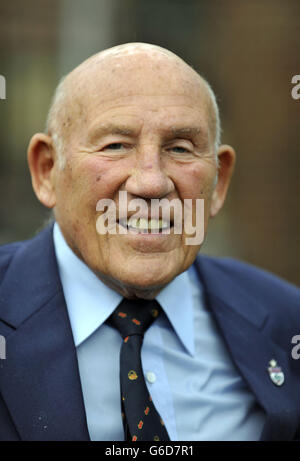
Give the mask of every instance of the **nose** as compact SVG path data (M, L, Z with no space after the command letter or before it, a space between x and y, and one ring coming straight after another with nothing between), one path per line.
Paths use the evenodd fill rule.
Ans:
M172 192L175 188L173 182L166 172L166 167L163 163L160 149L156 146L152 144L146 144L140 146L137 152L135 160L135 165L131 172L131 173L126 182L125 187L128 193L132 194L132 195L146 199L157 198L163 198Z

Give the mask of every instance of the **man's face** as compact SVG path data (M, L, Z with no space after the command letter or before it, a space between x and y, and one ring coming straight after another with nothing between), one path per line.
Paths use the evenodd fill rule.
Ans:
M128 203L131 199L142 198L150 205L151 199L179 199L183 205L184 199L193 199L194 207L197 198L205 199L205 230L208 220L217 169L213 151L213 143L208 114L208 98L205 88L198 79L179 65L165 59L150 60L141 55L129 60L125 58L113 59L98 70L92 70L90 78L78 76L81 94L80 107L81 115L73 124L65 143L65 167L61 169L56 165L53 175L56 199L55 214L66 240L79 257L106 283L124 294L132 294L159 289L188 267L196 257L200 245L186 245L184 227L181 235L173 232L152 234L129 230L125 233L99 235L96 225L100 212L96 211L96 205L101 198L115 200L117 212L120 207L119 191L126 192Z

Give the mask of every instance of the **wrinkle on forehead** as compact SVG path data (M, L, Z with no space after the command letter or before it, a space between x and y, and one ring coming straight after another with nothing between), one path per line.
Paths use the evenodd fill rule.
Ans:
M89 104L100 104L106 98L114 97L116 93L124 91L128 96L138 93L139 87L146 91L145 86L151 91L152 81L159 85L162 91L170 91L174 88L184 94L189 94L192 98L196 97L201 98L201 103L205 105L213 135L215 135L215 112L205 80L193 69L179 57L170 51L155 45L143 43L130 43L111 48L100 52L92 56L75 68L65 79L65 97L63 103L65 107L61 114L68 113L69 122L66 127L64 119L59 121L66 138L79 124L83 124L87 121Z

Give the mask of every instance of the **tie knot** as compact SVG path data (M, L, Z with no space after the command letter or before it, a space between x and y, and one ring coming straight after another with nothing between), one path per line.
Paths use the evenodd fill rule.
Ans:
M145 332L159 314L161 309L159 303L155 300L129 300L124 298L108 319L108 323L118 330L123 338L132 335L139 335L143 336Z

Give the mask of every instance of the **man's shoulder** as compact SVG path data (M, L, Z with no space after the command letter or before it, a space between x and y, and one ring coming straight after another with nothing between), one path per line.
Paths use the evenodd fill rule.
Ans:
M0 281L2 280L6 272L16 255L18 255L28 248L33 250L36 245L41 238L47 234L51 232L52 226L37 232L33 237L25 240L13 242L1 245L0 246ZM26 258L26 253L24 253L24 258Z
M7 257L12 256L19 247L23 245L25 241L17 241L13 242L0 245L0 258L1 262Z
M0 280L2 279L6 271L9 266L12 259L17 251L21 248L24 243L25 242L19 241L18 242L14 242L6 244L0 246Z
M264 269L255 266L249 263L243 262L232 258L224 257L224 258L202 255L197 258L196 263L204 275L208 276L212 284L212 277L216 285L221 284L226 284L231 289L238 288L254 298L258 301L269 302L274 305L279 304L282 306L282 301L285 300L291 305L300 308L300 288L278 276Z

